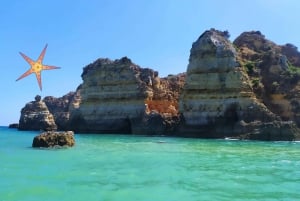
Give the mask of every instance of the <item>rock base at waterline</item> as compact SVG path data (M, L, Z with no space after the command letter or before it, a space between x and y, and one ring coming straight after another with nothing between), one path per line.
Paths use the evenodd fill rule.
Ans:
M48 148L55 147L65 147L63 146L71 147L75 145L74 131L57 132L53 131L48 131L40 134L33 139L32 147L44 147Z

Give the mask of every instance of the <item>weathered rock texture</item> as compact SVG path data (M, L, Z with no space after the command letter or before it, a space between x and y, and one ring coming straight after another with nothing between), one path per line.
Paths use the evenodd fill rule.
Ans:
M68 130L69 124L69 117L70 113L69 111L70 103L73 101L75 93L73 92L69 92L69 93L59 98L54 97L52 96L48 96L43 99L43 101L47 106L51 114L53 114L55 121L58 130Z
M187 136L204 137L219 137L240 135L242 130L237 128L241 121L247 124L258 121L265 125L264 123L277 121L276 126L281 129L288 128L280 124L280 118L273 113L263 104L258 100L253 92L251 82L246 72L239 62L237 53L231 42L226 37L226 33L212 29L203 33L193 45L191 50L185 86L180 99L180 111L183 115L184 121L181 126L180 133ZM256 128L248 129L246 133L254 133ZM265 133L261 128L260 133ZM272 127L273 123L268 127Z
M146 112L149 113L152 111L158 112L158 113L167 115L176 116L178 115L178 103L179 97L184 85L185 81L185 73L180 73L182 74L174 75L170 75L164 78L156 78L153 85L153 97L150 99L145 100L146 106Z
M71 147L75 145L75 141L74 134L72 131L60 132L47 131L47 132L42 133L34 138L33 140L32 147L44 147L48 148L55 147L61 147L66 146Z
M155 135L159 134L189 137L199 137L214 138L233 137L241 139L280 140L292 140L299 139L300 113L300 67L300 54L295 46L291 44L279 46L268 40L259 32L246 32L240 35L234 42L234 46L228 39L228 32L222 32L213 29L204 32L192 46L187 73L178 74L160 78L157 72L148 68L141 68L126 57L117 60L99 59L85 67L82 74L83 83L78 87L75 93L70 93L60 98L46 97L43 101L37 100L27 104L22 110L19 129L34 130L54 130L57 124L59 130L71 130L82 133L114 133Z
M300 128L300 54L295 46L291 44L287 44L282 46L277 45L273 42L268 40L259 31L243 32L234 42L238 50L240 60L245 69L248 73L252 81L252 85L256 94L273 113L280 116L283 120L290 121L295 121Z
M259 121L255 121L248 123L241 121L235 127L235 131L239 133L238 139L264 140L267 141L273 140L274 141L281 141L283 140L288 141L299 140L300 138L299 130L295 124L291 122L282 121L264 122Z
M56 130L57 128L56 124L55 123L53 115L50 113L45 103L45 102L42 101L40 96L35 96L35 101L31 101L31 102L26 104L24 108L22 108L19 122L19 126L18 129L21 130L45 130L47 131L52 130Z
M177 76L171 76L164 79L160 79L157 72L147 68L142 68L132 62L125 57L114 61L107 59L99 59L93 63L85 67L82 76L83 81L82 85L78 88L77 93L76 100L72 103L70 121L70 127L76 131L81 132L104 133L137 133L141 134L148 133L147 126L154 119L160 118L162 121L158 123L163 125L157 127L152 135L167 132L168 127L164 120L164 116L172 117L178 115L176 111L180 87L183 75ZM157 111L155 118L150 111ZM177 89L172 90L170 86Z

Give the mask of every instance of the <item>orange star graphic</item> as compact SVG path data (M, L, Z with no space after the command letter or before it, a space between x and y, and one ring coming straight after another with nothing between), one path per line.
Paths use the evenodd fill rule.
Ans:
M42 92L41 70L46 70L59 69L60 67L51 66L45 65L42 64L43 59L46 52L47 47L47 43L46 45L42 51L40 55L36 61L34 61L30 58L21 52L20 53L23 58L30 64L31 68L22 75L15 81L17 81L33 73L35 73L39 86L39 87Z

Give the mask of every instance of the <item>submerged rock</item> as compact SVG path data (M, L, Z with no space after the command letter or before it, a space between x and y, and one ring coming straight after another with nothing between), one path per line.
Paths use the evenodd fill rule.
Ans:
M60 132L48 131L46 132L44 132L37 136L33 139L32 147L47 147L45 148L52 147L57 147L67 146L71 147L75 145L75 140L73 131Z

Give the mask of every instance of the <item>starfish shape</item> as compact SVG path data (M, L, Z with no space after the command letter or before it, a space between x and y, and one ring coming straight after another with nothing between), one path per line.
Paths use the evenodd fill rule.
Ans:
M44 58L45 52L46 54L47 44L46 45L42 51L40 55L36 61L34 61L30 58L21 52L20 53L23 58L30 64L31 68L22 75L15 81L17 81L33 73L35 73L39 86L39 87L42 92L41 70L46 70L59 69L60 67L51 66L47 65L43 65L42 62Z

